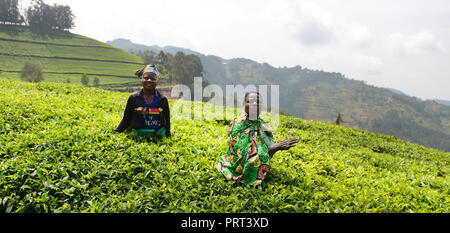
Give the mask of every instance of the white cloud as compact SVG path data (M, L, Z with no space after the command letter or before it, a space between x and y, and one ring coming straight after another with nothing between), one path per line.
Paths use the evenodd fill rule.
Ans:
M302 22L296 34L297 37L301 43L307 46L312 45L321 45L330 43L333 39L333 32L326 26L320 22L315 20L311 20L313 21L308 21Z
M285 33L293 39L307 46L312 45L325 45L333 41L334 35L331 16L314 4L311 4L305 1L270 1L267 5L267 10L266 14L270 16L272 20L276 21Z
M320 45L324 46L334 43L340 45L360 48L369 47L373 43L374 37L373 33L367 25L362 25L355 21L348 20L333 14L318 6L315 2L301 0L299 1L273 1L268 4L268 13L272 19L277 21L280 27L284 28L290 37L306 46L313 45Z
M359 55L356 58L359 64L358 65L358 71L363 74L370 75L378 75L382 74L385 68L381 58L375 56ZM355 63L356 65L356 60Z
M375 37L373 33L369 28L368 26L362 25L355 23L346 23L347 26L342 29L343 34L346 35L340 40L345 44L347 44L347 46L351 46L355 47L359 49L363 49L371 47L375 41Z
M424 30L411 35L405 35L401 33L394 33L389 36L391 49L397 52L408 55L418 55L422 53L431 52L436 52L445 53L446 49L442 41L438 40L433 33L429 30Z

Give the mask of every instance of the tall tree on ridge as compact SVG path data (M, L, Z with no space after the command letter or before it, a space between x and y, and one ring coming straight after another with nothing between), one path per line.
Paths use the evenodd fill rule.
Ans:
M33 0L33 4L26 10L27 21L30 26L42 26L48 29L62 30L66 30L71 29L75 27L74 20L75 16L74 16L70 7L62 5L56 4L52 6L45 3L41 0Z
M0 22L3 23L21 24L25 21L19 10L18 1L19 0L0 0Z

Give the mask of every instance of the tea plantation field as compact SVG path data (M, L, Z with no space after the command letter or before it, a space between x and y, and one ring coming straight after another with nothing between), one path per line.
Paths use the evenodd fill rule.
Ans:
M0 212L100 212L104 213L131 212L173 212L194 213L201 212L262 213L297 212L344 212L348 213L387 212L405 213L414 212L450 212L449 197L449 178L450 153L415 145L394 137L371 133L362 130L290 117L280 116L281 126L273 132L277 141L287 137L296 137L300 139L298 146L288 151L277 153L272 161L271 169L262 185L257 187L248 187L228 181L216 171L214 166L220 155L226 152L226 137L227 125L215 121L180 119L174 119L178 112L172 111L172 138L159 141L138 139L126 134L112 134L120 120L129 94L108 91L69 84L47 83L32 84L0 78Z
M29 62L40 65L43 71L44 82L69 82L75 84L81 84L81 77L85 74L92 79L98 77L100 87L106 86L112 84L127 87L129 83L133 80L135 70L142 66L143 61L140 57L116 48L105 43L80 35L67 32L39 29L34 29L30 27L7 25L0 25L0 77L18 80L20 79L20 73L25 62Z

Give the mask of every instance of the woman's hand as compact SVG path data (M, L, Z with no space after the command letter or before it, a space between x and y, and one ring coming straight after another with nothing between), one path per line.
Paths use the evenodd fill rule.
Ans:
M295 138L291 138L289 139L284 139L279 142L280 143L275 144L268 148L269 150L269 154L272 155L281 150L288 150L291 148L296 146L296 145L299 141L299 139Z
M282 140L277 144L279 144L278 149L281 150L289 150L291 148L296 146L296 145L299 141L299 139L295 138L289 138L291 139L286 139Z

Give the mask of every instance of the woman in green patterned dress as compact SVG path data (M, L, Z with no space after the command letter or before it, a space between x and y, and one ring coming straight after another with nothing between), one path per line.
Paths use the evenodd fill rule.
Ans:
M245 95L244 112L230 123L228 134L228 138L227 155L222 155L215 167L228 179L241 182L247 185L251 184L256 185L260 185L270 168L270 161L275 153L282 150L287 150L295 146L300 141L296 138L285 139L277 143L274 142L272 133L265 125L263 121L259 116L261 107L260 94L256 92L252 92Z

